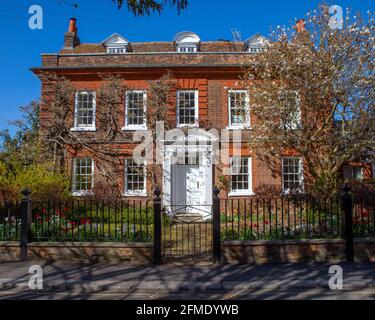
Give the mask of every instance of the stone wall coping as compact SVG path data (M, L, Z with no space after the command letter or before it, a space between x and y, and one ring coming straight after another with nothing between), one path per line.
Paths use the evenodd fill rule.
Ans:
M28 247L94 247L98 248L102 247L107 248L114 248L112 247L121 248L152 248L154 243L129 243L107 242L33 242L28 244ZM8 242L4 242L0 241L0 247L19 247L21 243L12 241Z
M130 243L108 242L33 242L28 244L29 247L103 247L134 248L152 248L154 243ZM223 241L222 244L224 246L252 246L275 245L288 245L311 244L342 244L346 241L342 239L301 239L299 240L269 240L247 241L236 240L234 241ZM19 247L20 243L17 241L0 241L0 247ZM354 239L354 243L375 243L375 237L370 238L358 238Z
M231 241L223 241L222 244L224 246L253 246L276 245L289 245L312 244L344 244L346 240L342 239L302 239L298 240L273 240L243 241L237 241L239 240ZM375 243L375 238L358 238L353 240L356 243Z
M20 247L20 242L16 241L0 241L0 247Z

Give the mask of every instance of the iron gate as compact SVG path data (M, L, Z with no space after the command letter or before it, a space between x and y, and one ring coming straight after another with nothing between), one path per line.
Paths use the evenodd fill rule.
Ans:
M184 258L204 260L211 260L212 256L212 236L213 232L212 219L212 206L204 205L192 205L186 204L184 205L174 205L169 208L163 208L161 217L162 223L161 242L163 259L173 259Z
M155 264L160 264L162 260L184 258L197 259L201 260L205 258L211 260L215 263L219 263L221 259L220 232L220 199L218 198L219 190L216 188L213 189L213 204L200 206L194 205L176 205L162 208L161 193L160 188L155 188L154 209L154 235L153 258Z

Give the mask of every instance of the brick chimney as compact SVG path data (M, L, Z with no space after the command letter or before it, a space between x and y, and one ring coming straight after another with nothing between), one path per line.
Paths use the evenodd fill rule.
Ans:
M305 20L303 19L299 19L296 23L295 29L296 29L298 33L302 33L302 32L306 31L305 26Z
M64 48L67 49L72 49L81 43L78 37L78 29L76 25L76 21L78 21L74 18L70 18L68 31L64 34Z
M301 45L307 45L311 46L312 44L310 36L310 33L306 30L305 25L305 20L303 19L299 19L296 23L294 27L293 27L297 32L294 37L293 40L294 43Z

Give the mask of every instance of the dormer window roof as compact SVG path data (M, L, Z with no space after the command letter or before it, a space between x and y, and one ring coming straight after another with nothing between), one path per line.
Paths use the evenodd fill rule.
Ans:
M258 53L262 52L265 46L267 45L268 41L265 37L258 33L257 33L246 40L244 46L244 51L246 51L250 53Z
M176 47L177 52L188 53L198 52L199 50L201 40L200 40L199 36L192 32L188 31L184 31L179 33L175 35L174 40Z
M103 41L101 44L106 48L106 52L109 54L123 54L130 51L130 44L128 40L120 35L116 33L115 33Z

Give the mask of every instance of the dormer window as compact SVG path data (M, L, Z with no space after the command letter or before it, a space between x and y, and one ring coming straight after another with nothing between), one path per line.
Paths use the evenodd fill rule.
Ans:
M257 47L249 47L247 51L250 53L261 53L263 50L263 48Z
M114 47L108 47L107 49L107 53L110 54L123 54L127 52L126 49L127 48L121 47L118 48Z
M244 51L254 54L260 53L263 52L264 49L267 44L267 39L260 34L256 34L246 40L245 43L244 47Z
M192 52L197 52L197 46L179 46L178 48L178 52L183 52L187 53Z
M106 49L107 54L124 54L130 51L129 48L129 41L120 35L116 33L115 33L108 38L102 42L102 44Z
M192 53L197 52L199 51L200 43L200 39L195 33L191 32L180 32L174 37L174 41L176 45L176 51L182 53Z

